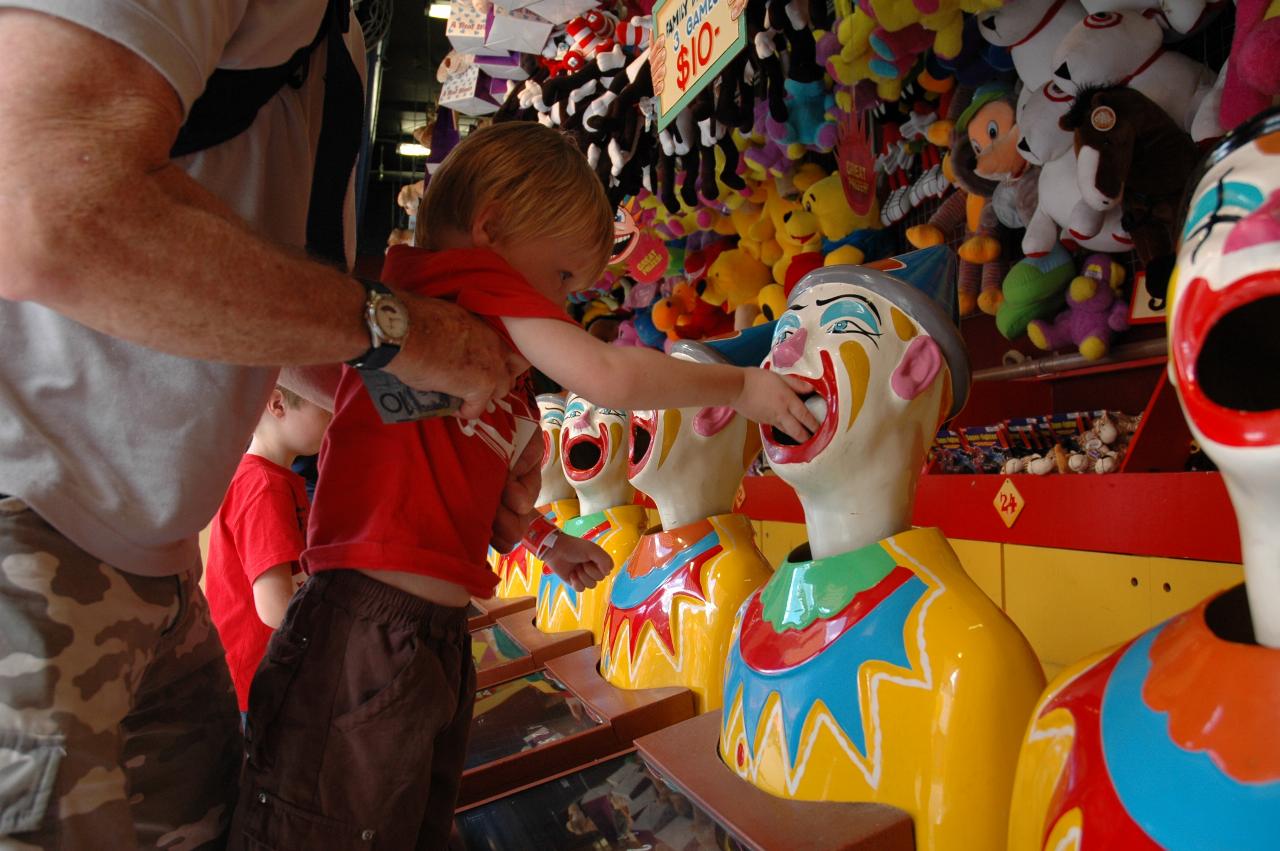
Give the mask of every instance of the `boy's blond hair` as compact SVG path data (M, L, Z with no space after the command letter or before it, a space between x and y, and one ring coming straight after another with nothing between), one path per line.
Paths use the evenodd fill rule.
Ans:
M301 407L304 401L303 397L281 385L277 384L275 388L281 393L285 407L290 409L295 410Z
M597 278L608 262L614 246L614 214L600 182L570 137L535 122L513 121L478 129L461 141L430 178L418 213L416 243L431 248L430 233L443 228L469 231L477 214L492 202L501 208L498 226L502 239L571 238L598 254Z

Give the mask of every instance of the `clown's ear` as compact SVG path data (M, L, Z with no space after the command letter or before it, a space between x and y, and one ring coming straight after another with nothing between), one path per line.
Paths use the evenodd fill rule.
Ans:
M901 360L891 376L891 388L898 397L909 402L926 391L933 383L943 366L944 360L940 347L930 336L920 335L911 340Z

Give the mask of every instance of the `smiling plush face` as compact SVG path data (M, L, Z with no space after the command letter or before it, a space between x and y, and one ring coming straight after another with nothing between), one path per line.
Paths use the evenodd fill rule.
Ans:
M966 128L969 142L976 158L974 172L990 181L1018 177L1025 169L1027 164L1017 146L1020 139L1014 106L1009 100L1001 99L985 104L973 115Z
M848 479L890 453L894 476L901 470L902 452L922 452L951 402L950 382L941 350L914 319L883 295L855 282L832 282L798 287L775 329L773 347L763 366L780 373L798 376L814 388L804 401L822 425L810 439L799 444L771 426L762 429L766 454L778 475L802 492L820 490L834 479Z
M566 478L581 493L626 485L626 412L597 406L580 396L571 393L566 400L560 457Z
M1247 140L1210 167L1195 187L1182 231L1177 265L1168 290L1169 368L1188 419L1200 443L1232 483L1261 484L1280 475L1280 336L1275 332L1280 325L1280 115L1274 114L1244 135Z

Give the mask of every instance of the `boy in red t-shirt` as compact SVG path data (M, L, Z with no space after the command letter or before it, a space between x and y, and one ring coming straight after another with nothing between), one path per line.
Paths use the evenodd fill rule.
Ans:
M445 848L466 750L476 682L465 612L471 595L490 596L497 579L485 563L491 528L510 469L539 428L536 405L527 379L477 420L441 417L384 425L357 370L345 368L336 396L335 416L323 444L303 566L312 575L274 637L254 684L246 730L247 754L231 847L303 848L362 841L386 848ZM607 346L564 315L564 298L595 283L613 251L615 216L591 167L566 136L535 123L515 122L487 127L470 135L452 151L429 182L418 216L418 248L397 245L387 250L383 282L423 296L449 299L490 321L518 353L555 381L603 406L639 409L728 406L804 441L818 425L795 392L809 387L767 371L681 361L651 350ZM611 559L594 543L560 533L544 521L524 538L530 551L577 589L593 586L611 567ZM417 328L402 343L411 347Z
M211 613L222 640L241 712L247 709L250 683L266 649L271 633L281 623L287 606L302 576L298 561L304 546L308 504L303 479L289 468L296 457L317 452L331 413L279 386L274 389L211 527L205 589Z

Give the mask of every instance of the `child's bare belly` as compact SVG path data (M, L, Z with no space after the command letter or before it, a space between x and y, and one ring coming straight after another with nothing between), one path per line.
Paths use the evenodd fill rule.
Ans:
M366 576L410 594L440 605L454 607L466 606L470 600L470 594L463 586L443 580L412 573L384 570L361 570Z

